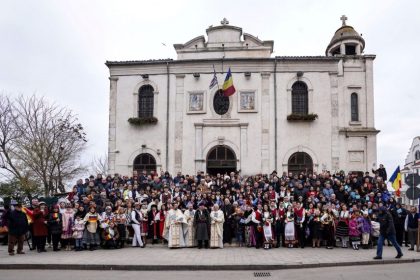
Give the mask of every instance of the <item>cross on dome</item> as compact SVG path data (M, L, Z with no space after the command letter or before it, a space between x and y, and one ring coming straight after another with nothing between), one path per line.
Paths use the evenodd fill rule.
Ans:
M340 19L342 22L342 26L345 26L346 24L346 20L348 20L348 18L344 15L342 15Z

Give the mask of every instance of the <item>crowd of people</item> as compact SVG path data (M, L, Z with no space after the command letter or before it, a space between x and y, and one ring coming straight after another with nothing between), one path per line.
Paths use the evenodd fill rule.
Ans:
M32 237L31 249L46 253L46 247L52 247L52 251L71 250L119 249L126 246L143 247L159 243L167 244L169 248L191 247L204 248L223 248L224 244L233 244L240 247L270 248L303 248L307 247L332 249L336 247L349 248L356 250L377 247L377 258L382 258L382 248L386 240L398 250L398 258L402 256L401 248L404 244L413 251L416 241L419 215L415 207L407 208L396 201L386 187L386 170L382 167L371 176L368 171L362 176L352 173L346 174L342 171L333 175L328 171L310 174L273 173L265 175L243 176L234 172L212 176L200 172L192 176L179 173L172 177L168 172L149 174L144 170L140 175L135 170L130 177L117 175L104 177L100 174L78 181L69 194L59 200L57 204L48 206L42 200L32 199L30 205L16 204L6 212L3 223L9 230L9 254L13 256L16 243L18 254L23 254L23 243L28 231Z

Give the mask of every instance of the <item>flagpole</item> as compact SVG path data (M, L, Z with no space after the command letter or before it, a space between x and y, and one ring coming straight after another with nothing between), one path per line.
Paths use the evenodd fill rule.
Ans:
M214 74L216 77L216 83L218 88L218 92L220 90L218 81L217 76L215 69L214 63L213 65Z

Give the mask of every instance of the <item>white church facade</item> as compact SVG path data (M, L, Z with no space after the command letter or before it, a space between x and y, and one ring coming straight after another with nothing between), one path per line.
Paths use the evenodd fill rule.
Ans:
M210 174L239 171L244 175L287 171L292 172L329 170L334 171L367 171L376 165L376 136L379 132L374 125L373 55L364 54L365 40L342 17L343 25L336 31L323 56L304 56L300 57L272 56L274 42L261 40L254 36L243 32L241 28L230 25L225 18L219 26L210 26L206 31L207 37L199 36L183 44L174 44L178 59L134 61L106 61L110 74L109 143L108 160L110 172L127 175L136 170L180 172L190 174L202 171ZM220 88L230 67L236 93L228 97L224 96L216 86L208 89L215 70Z

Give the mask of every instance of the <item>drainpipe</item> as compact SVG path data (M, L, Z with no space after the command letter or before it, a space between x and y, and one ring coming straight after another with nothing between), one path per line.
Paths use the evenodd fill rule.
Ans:
M170 107L169 109L170 88L170 84L169 67L169 62L166 62L167 86L167 93L166 119L166 148L165 146L166 152L165 150L166 160L165 164L166 170L164 171L168 171L169 155L169 111Z
M277 141L278 137L277 132L278 129L277 124L278 121L277 116L277 78L276 74L277 68L277 57L275 57L274 72L274 112L275 116L274 121L274 135L275 133L274 145L275 153L274 151L275 161L275 169L278 173L277 166L278 168L277 163L278 153L277 148L278 144Z

